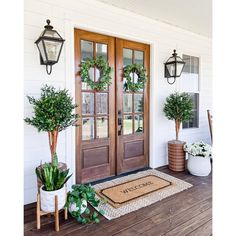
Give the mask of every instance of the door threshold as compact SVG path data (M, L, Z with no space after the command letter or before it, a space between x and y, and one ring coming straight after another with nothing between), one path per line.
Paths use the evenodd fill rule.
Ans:
M88 184L94 185L102 183L108 181L112 180L125 176L132 174L134 174L138 172L143 171L150 169L153 169L149 167L144 167L146 168L143 168L135 170L128 172L113 176L98 180L87 183Z

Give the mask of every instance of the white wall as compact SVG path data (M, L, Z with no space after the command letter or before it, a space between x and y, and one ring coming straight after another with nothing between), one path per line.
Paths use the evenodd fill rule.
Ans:
M167 141L173 139L175 136L174 122L167 120L162 112L164 99L172 92L180 89L179 81L171 86L166 81L164 77L164 67L163 63L167 60L175 47L180 55L183 53L192 55L196 55L200 57L200 71L201 75L200 84L200 127L196 129L183 130L180 135L180 139L190 142L201 139L210 143L210 139L207 120L206 110L211 109L212 103L212 73L211 40L202 36L159 22L144 17L127 11L103 4L94 0L25 0L24 57L25 62L24 83L24 91L25 95L30 95L39 96L41 86L46 83L62 88L66 87L70 90L72 95L74 95L73 58L73 28L76 27L96 32L147 43L151 44L151 55L150 128L150 163L151 167L158 167L167 164ZM25 135L24 143L25 147L24 164L24 182L25 204L36 201L36 177L34 171L35 167L42 161L50 161L50 156L47 135L44 133L38 133L36 129L25 124ZM39 60L39 54L34 42L42 32L45 21L49 18L53 27L66 39L59 63L53 66L53 71L49 77L45 71L45 66L41 66ZM73 172L75 172L74 139L74 131L72 127L65 132L60 133L58 147L58 152L59 160L67 163ZM25 117L32 114L32 109L25 98ZM70 184L76 179L72 178Z

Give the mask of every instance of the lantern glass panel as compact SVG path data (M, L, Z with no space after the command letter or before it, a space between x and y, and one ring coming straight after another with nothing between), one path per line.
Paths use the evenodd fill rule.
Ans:
M57 62L59 58L60 50L62 46L62 42L48 40L44 40L46 50L48 61L52 61Z
M182 63L178 63L177 61L177 68L176 73L176 77L179 77L181 74L184 64Z
M60 35L55 31L53 30L46 30L43 32L43 36L45 37L49 37L54 38L61 39Z
M45 64L47 60L46 57L43 45L43 41L41 41L43 40L39 41L38 46L41 56L44 62Z
M173 64L168 64L166 65L170 76L172 77L175 76L175 63L171 63Z

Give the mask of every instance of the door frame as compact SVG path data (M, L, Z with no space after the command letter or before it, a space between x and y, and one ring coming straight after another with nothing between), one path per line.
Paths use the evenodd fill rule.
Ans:
M74 29L76 28L101 34L109 35L114 37L121 38L142 43L150 44L150 65L149 102L150 102L149 107L149 166L153 168L155 164L154 159L155 158L154 153L155 146L153 141L155 137L155 131L152 127L155 120L155 106L157 105L155 101L157 100L154 89L157 82L157 78L154 78L154 74L157 74L157 69L155 65L156 63L154 55L158 49L157 42L143 38L132 36L131 35L112 31L101 25L100 27L89 26L85 23L80 23L79 25L76 21L65 19L65 34L67 37L65 43L65 50L64 54L66 63L65 64L65 75L66 79L65 84L66 89L68 89L71 94L73 98L73 102L75 102L75 88L74 77L75 71L74 64L75 66L74 53ZM73 174L67 183L68 187L69 187L76 183L76 154L75 131L75 127L69 127L65 132L65 147L66 145L65 154L65 161Z

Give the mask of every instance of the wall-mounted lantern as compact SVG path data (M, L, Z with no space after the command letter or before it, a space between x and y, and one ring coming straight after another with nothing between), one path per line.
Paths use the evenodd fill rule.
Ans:
M176 77L180 77L184 67L185 63L179 56L178 57L175 49L174 52L170 58L164 63L165 67L165 77L167 78L167 82L170 84L174 84L176 80ZM173 78L173 82L171 82L170 83L169 78Z
M40 53L40 61L42 65L46 65L46 68L47 74L51 74L52 70L52 65L53 65L58 62L60 56L64 41L65 41L56 30L53 30L53 26L50 25L50 20L46 20L47 24L43 27L46 29L42 32L40 36L35 42L37 46Z

